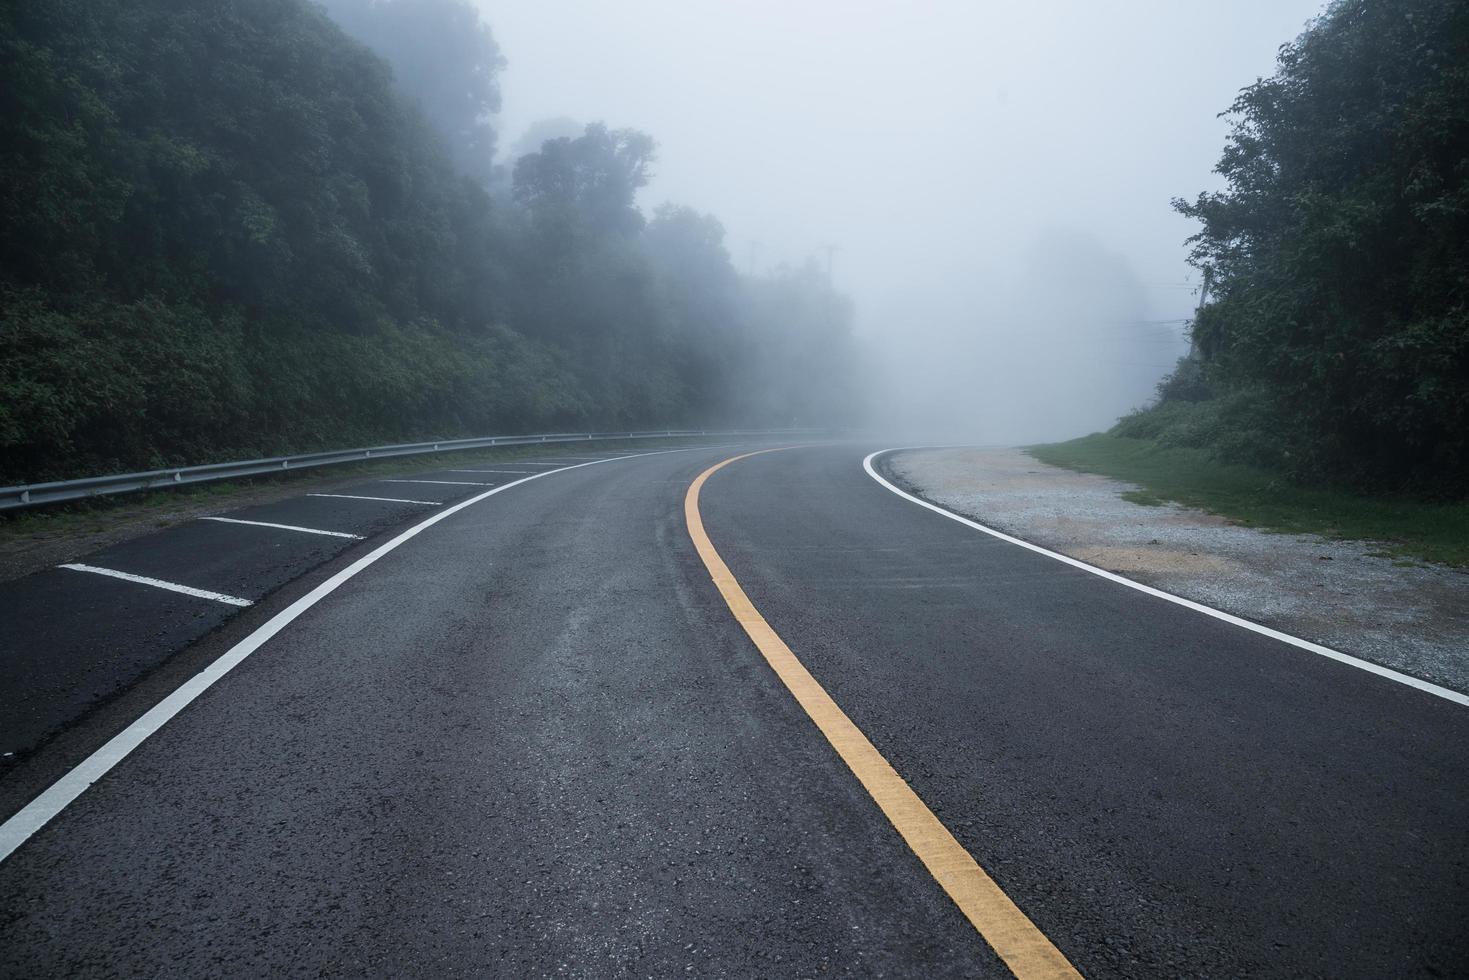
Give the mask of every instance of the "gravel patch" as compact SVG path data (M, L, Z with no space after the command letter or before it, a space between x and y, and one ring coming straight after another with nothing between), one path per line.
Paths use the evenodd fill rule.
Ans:
M1407 562L1376 554L1373 543L1262 531L1180 505L1144 506L1122 499L1121 494L1140 488L1124 482L1049 466L1016 449L903 450L886 458L892 474L923 497L999 530L1166 591L1459 691L1469 691L1469 574L1442 566Z

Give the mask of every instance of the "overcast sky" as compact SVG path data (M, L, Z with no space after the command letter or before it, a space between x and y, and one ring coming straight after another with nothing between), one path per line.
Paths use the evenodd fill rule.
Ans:
M801 260L835 244L835 283L856 300L859 331L887 361L918 359L887 380L909 384L940 365L913 352L956 344L963 360L987 360L989 374L955 370L928 395L949 400L981 387L1013 401L1024 394L994 387L1058 346L1070 348L1076 370L1056 372L1048 399L1107 375L1047 422L985 429L995 439L1041 438L1100 427L1142 399L1181 349L1176 326L1130 330L1117 322L1180 320L1193 308L1182 244L1191 224L1171 212L1168 200L1218 186L1212 171L1228 131L1221 112L1241 87L1272 71L1277 46L1295 37L1322 6L1318 0L1137 0L1103 4L1078 0L880 2L773 0L480 0L504 53L502 146L536 120L560 116L643 129L660 144L655 179L642 197L646 210L670 200L718 215L740 268L758 267ZM994 414L993 398L957 409L966 414Z

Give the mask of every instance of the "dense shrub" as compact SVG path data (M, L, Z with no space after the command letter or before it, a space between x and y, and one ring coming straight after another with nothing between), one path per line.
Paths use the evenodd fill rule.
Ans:
M1202 222L1191 256L1210 282L1214 298L1192 325L1205 383L1222 398L1235 391L1261 416L1259 436L1276 440L1291 472L1303 478L1343 480L1366 486L1461 494L1469 490L1469 6L1458 0L1337 0L1299 39L1281 49L1277 74L1243 90L1231 109L1235 128L1217 170L1229 180L1225 191L1175 203L1181 212ZM1170 400L1194 389L1191 378L1179 375L1163 391ZM1232 419L1234 409L1218 406L1197 411ZM1220 439L1251 442L1223 425Z
M461 0L332 0L359 36L385 46L403 78L306 0L118 0L51 0L0 8L0 484L330 447L554 427L632 428L785 419L818 424L840 409L839 398L815 404L799 376L753 408L735 401L764 365L731 355L778 331L796 356L807 325L840 349L850 344L847 310L825 282L778 276L784 307L733 272L717 221L679 208L646 223L635 201L655 149L647 135L591 125L580 136L550 139L515 163L512 198L493 199L484 185L507 168L490 159L496 140L484 114L498 105L499 50L473 6Z

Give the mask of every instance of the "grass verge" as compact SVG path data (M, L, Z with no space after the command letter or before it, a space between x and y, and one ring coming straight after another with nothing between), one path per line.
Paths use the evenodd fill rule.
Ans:
M1469 568L1469 503L1437 503L1398 497L1366 496L1338 489L1306 487L1287 482L1276 473L1254 467L1220 463L1203 450L1160 446L1152 441L1099 433L1066 442L1027 447L1026 451L1041 462L1083 472L1094 473L1136 484L1141 489L1124 494L1125 499L1148 506L1172 501L1218 514L1243 524L1271 531L1320 534L1324 537L1367 540L1379 544L1383 554Z

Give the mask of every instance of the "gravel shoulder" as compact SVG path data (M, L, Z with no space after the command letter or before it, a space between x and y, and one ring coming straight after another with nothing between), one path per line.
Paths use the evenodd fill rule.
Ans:
M1282 534L1241 526L1220 517L1179 505L1144 506L1122 499L1122 494L1137 489L1133 484L1045 465L1017 448L905 450L887 458L892 475L925 498L998 529L1132 579L1365 659L1462 691L1469 691L1469 574L1443 566L1404 562L1381 556L1372 542L1332 540L1313 535Z

